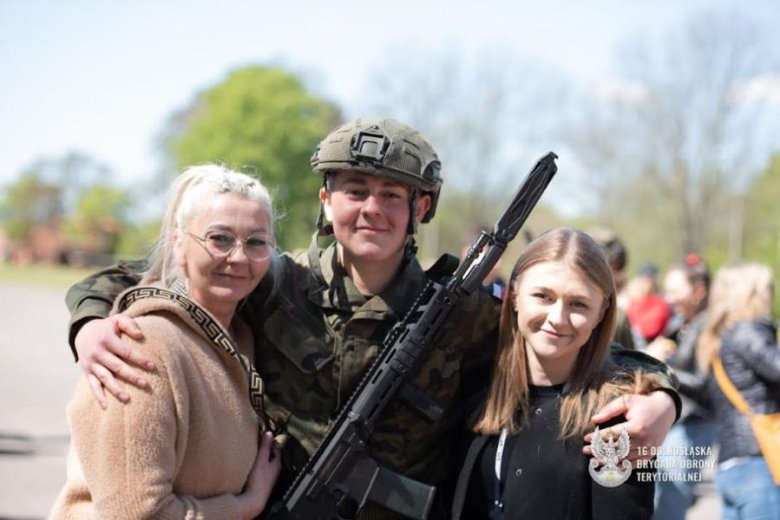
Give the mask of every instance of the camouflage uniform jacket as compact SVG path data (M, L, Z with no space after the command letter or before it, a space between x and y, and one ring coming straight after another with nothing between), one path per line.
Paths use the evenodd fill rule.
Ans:
M297 440L303 450L292 447L285 452L285 462L296 472L315 449L376 358L387 334L395 323L402 319L429 280L416 258L407 259L396 276L383 292L370 296L362 295L337 261L335 241L322 248L316 244L295 260L283 255L273 271L277 287L270 299L265 300L271 278L264 280L265 290L256 291L241 312L251 325L257 339L256 366L264 381L270 416L286 426L291 438ZM371 455L392 469L416 479L435 484L452 477L450 438L462 423L466 399L488 383L496 346L499 302L481 290L462 301L453 311L437 341L411 382L426 393L444 409L443 417L434 425L429 424L404 403L397 401L390 404L377 424L369 444Z

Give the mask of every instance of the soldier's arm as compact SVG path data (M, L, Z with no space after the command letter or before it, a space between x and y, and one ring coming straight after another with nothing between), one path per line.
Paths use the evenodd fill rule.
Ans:
M641 368L643 372L652 376L650 380L654 383L649 393L645 395L633 394L618 398L609 403L592 418L595 423L600 424L623 414L626 419L625 426L630 436L633 447L644 447L646 456L640 456L636 453L631 453L630 459L649 459L655 450L651 448L660 446L669 430L679 416L682 408L681 401L676 390L678 383L673 371L665 364L641 352L612 348L611 357L620 366L630 369ZM584 453L589 454L589 447L585 447ZM586 443L590 440L586 435Z
M641 369L644 373L653 375L652 380L654 384L651 390L666 393L671 399L674 405L675 412L674 421L679 419L682 409L682 403L678 391L680 384L675 371L667 364L647 354L640 351L617 348L614 344L611 353L612 359L620 366L629 369Z
M147 264L143 260L120 262L120 263L102 270L73 285L66 294L66 304L71 317L69 325L69 343L75 357L78 361L78 353L75 348L75 339L82 327L90 320L109 317L114 300L122 291L138 284Z
M71 287L66 296L66 303L71 314L69 330L69 343L76 359L84 371L93 394L103 409L107 406L105 388L123 403L129 401L129 397L117 380L119 378L136 386L144 387L148 384L128 363L150 370L155 367L149 359L131 348L120 336L124 333L137 340L143 337L140 330L132 319L119 315L109 316L115 298L125 289L137 284L146 265L143 261L121 263L97 273Z
M501 302L485 291L479 290L464 303L464 314L456 317L462 325L458 328L453 336L467 343L467 352L462 361L462 375L463 395L467 397L466 410L471 410L476 407L480 407L490 384L491 378L495 368L495 359L498 342L498 327Z

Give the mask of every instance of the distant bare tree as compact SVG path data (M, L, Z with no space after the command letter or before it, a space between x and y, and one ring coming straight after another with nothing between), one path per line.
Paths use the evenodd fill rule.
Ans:
M82 193L95 184L110 185L116 181L115 174L109 165L83 151L73 150L58 156L47 156L36 159L32 164L27 167L26 172L33 172L44 182L58 186L62 194L63 209L66 214L74 211L78 200Z
M639 182L648 189L647 202L661 204L672 229L665 229L665 236L673 241L678 255L693 251L703 252L722 213L726 195L762 163L752 154L763 146L768 117L776 117L777 113L766 109L761 100L745 97L746 87L757 79L778 73L777 61L761 39L761 27L733 13L707 13L697 15L667 34L660 44L646 38L631 42L621 55L622 88L614 89L608 101L595 105L602 114L595 125L592 118L584 118L570 135L572 145L594 178L603 220L609 221L623 218L626 201L623 191L629 184Z
M580 177L572 183L580 189L580 199L586 199L585 205L601 223L615 229L621 220L622 204L619 187L625 183L626 171L630 169L625 140L617 136L623 136L625 123L621 119L618 111L610 104L604 103L594 106L584 102L579 109L583 111L577 124L564 124L562 131L579 166Z
M441 206L457 205L458 223L436 219L421 230L423 253L434 256L442 246L450 250L458 245L451 242L457 227L463 235L477 224L491 224L535 158L549 150L550 131L556 125L546 117L552 112L546 109L564 94L563 82L553 74L505 50L482 49L470 55L454 51L428 52L408 48L394 51L393 55L404 58L390 58L376 67L367 89L367 113L392 116L424 133L434 144L442 159L445 184ZM449 230L441 230L442 225L450 226ZM446 237L448 244L439 243Z

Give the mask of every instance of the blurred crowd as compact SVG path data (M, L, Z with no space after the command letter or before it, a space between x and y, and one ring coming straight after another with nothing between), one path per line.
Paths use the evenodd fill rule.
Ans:
M643 264L631 278L626 273L628 254L622 241L606 228L589 230L605 251L615 274L621 313L615 339L626 347L643 351L673 367L679 380L683 408L681 416L670 431L657 455L656 518L667 520L683 519L697 497L696 487L702 480L702 471L713 462L712 454L717 453L715 470L717 488L722 500L723 518L780 518L780 468L770 460L780 455L780 437L775 425L775 448L759 444L751 424L751 414L776 414L780 409L780 357L776 326L772 317L774 275L767 265L749 262L727 265L712 274L704 258L692 252L662 274L653 264Z

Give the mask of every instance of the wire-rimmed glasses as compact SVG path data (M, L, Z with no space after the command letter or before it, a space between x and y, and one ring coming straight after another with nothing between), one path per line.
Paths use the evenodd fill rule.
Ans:
M210 254L217 258L224 258L230 256L240 244L243 248L245 254L249 260L256 261L264 260L269 257L274 247L273 240L267 236L257 235L250 236L245 239L240 239L230 232L221 230L208 231L204 237L200 237L192 233L188 232L188 234L201 243Z

